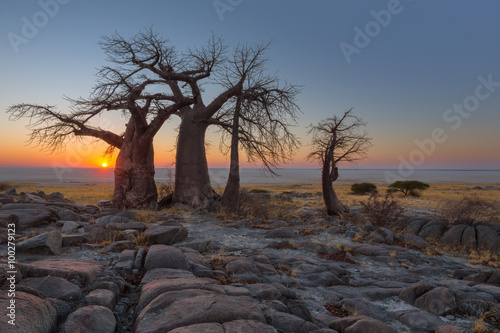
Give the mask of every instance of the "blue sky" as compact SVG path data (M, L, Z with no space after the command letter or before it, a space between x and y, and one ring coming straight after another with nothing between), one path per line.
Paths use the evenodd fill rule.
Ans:
M367 160L360 163L359 167L383 167L396 168L406 161L418 168L500 168L499 128L500 120L500 87L496 87L455 130L443 118L445 111L475 93L481 77L500 83L500 19L500 2L492 0L474 1L453 0L327 1L200 0L158 1L24 1L9 0L0 2L0 73L0 137L2 141L22 142L27 138L26 121L12 123L8 121L4 111L9 105L24 102L65 106L62 95L73 97L87 96L95 82L95 69L107 63L97 43L101 36L118 32L124 36L131 36L142 28L151 26L180 49L203 44L213 32L222 35L228 44L274 41L268 54L270 70L279 72L279 77L304 87L298 101L302 111L296 131L305 146L298 152L293 166L307 166L304 160L308 142L305 126L352 107L365 120L374 145ZM155 141L158 164L169 164L178 120L167 123ZM30 165L17 157L19 153L39 155L35 147L20 147L13 151L0 147L1 165ZM422 157L414 140L430 140L432 131L440 127L448 138L444 143L436 143L433 152ZM339 45L343 43L356 47L356 26L369 37L369 44L351 55L349 64ZM18 45L18 53L12 43L13 34L24 39L23 28L27 21L31 24L39 23L38 31ZM218 155L216 135L210 134L209 160L216 160ZM376 21L373 12L390 13L390 22L384 26Z

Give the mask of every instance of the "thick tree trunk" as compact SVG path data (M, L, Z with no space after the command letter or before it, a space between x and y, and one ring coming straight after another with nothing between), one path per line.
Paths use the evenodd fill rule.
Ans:
M240 114L241 100L242 99L238 98L235 109L235 112L233 118L233 125L231 141L231 158L229 174L224 192L222 196L222 206L226 209L230 211L237 211L239 204L240 183L239 162L239 154L238 150L239 138L239 120Z
M341 217L345 214L349 213L349 207L343 204L338 198L332 184L338 177L338 170L336 166L333 167L333 170L330 170L331 161L327 157L323 163L322 174L322 187L323 199L327 210L327 214L331 216L337 216Z
M217 197L211 186L205 149L205 135L208 124L202 121L197 121L194 117L196 111L192 110L187 110L182 116L178 137L177 146L175 172L175 186L172 201L175 203L181 203L198 208L207 208Z
M133 124L129 122L123 143L116 161L115 173L115 188L112 202L116 208L132 208L137 209L144 208L155 209L157 205L157 190L154 178L155 171L154 166L154 151L152 142L143 142L140 134L135 132Z

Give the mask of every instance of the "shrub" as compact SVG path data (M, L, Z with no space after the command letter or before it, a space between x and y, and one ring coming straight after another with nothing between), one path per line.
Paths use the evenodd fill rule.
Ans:
M389 185L388 192L388 193L401 192L405 195L409 195L415 197L420 195L419 191L425 190L429 188L431 186L430 185L419 181L413 180L409 180L411 181L397 181Z
M239 214L241 217L254 218L261 218L268 219L270 216L270 204L268 199L263 196L256 193L250 191L242 190L240 193Z
M269 193L269 191L262 189L252 189L248 192L258 194L265 194Z
M166 197L174 193L175 175L173 169L169 168L171 169L167 169L167 182L164 184L159 184L158 187L158 191L159 197Z
M355 194L360 195L378 193L376 185L372 183L362 182L364 183L358 183L352 184L351 189L352 194Z
M439 213L440 217L450 220L450 221L458 224L471 222L475 220L496 221L500 213L499 207L497 203L485 200L475 196L466 196L459 200L447 202L442 205Z
M4 192L8 190L12 187L9 183L5 182L0 182L0 192Z
M379 227L388 226L397 221L401 217L403 213L403 209L395 199L388 193L383 199L379 195L373 194L367 202L361 202L362 208L362 213L366 214L371 223L375 226Z

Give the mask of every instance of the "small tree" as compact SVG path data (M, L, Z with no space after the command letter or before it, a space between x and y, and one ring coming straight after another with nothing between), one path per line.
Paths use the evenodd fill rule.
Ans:
M419 181L413 180L409 180L411 181L397 181L389 185L388 192L388 193L401 192L406 196L409 195L415 197L420 195L419 191L425 190L429 188L431 186L430 185Z
M366 131L362 130L366 125L359 117L352 115L352 107L340 117L335 116L322 121L315 126L311 126L309 132L313 137L312 141L313 151L308 155L308 159L312 159L319 160L322 164L322 190L324 202L327 209L327 214L341 216L349 212L349 208L339 200L333 188L332 183L338 179L339 174L337 165L341 162L345 162L354 163L366 156L366 152L371 145L371 140Z
M249 162L262 162L262 168L272 174L279 163L287 162L293 154L299 143L296 137L289 129L295 121L296 113L300 111L295 102L295 98L299 91L298 86L287 84L280 84L278 77L264 75L263 62L249 71L248 78L243 85L241 93L234 100L234 104L229 103L227 108L222 109L217 115L217 122L222 129L221 144L221 150L226 153L230 152L231 161L228 179L222 198L223 208L234 211L238 208L240 188L239 161L239 147L243 148ZM237 61L244 66L252 65L252 61L258 54L246 52L241 57L246 59Z
M356 194L360 195L378 193L376 185L372 183L362 182L364 183L356 183L351 185L351 190L352 194Z

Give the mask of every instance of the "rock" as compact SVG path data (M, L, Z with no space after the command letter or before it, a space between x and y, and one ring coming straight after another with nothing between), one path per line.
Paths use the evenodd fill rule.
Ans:
M169 331L169 333L197 333L201 332L206 333L226 333L226 332L223 325L216 323L202 323L200 324L196 324L182 327Z
M57 214L51 209L43 205L35 204L30 204L12 203L10 204L6 204L0 207L0 226L5 226L5 222L10 215L16 215L19 219L19 223L16 224L16 230L21 231L27 228L37 227L54 222L58 219Z
M95 224L91 225L84 226L85 233L86 231L85 236L88 242L93 243L99 243L103 241L116 241L121 238L121 234L119 231L103 228L102 226Z
M417 236L408 234L402 234L398 236L399 240L409 245L409 247L417 249L422 249L431 248L432 246L424 240L421 238Z
M266 238L292 238L294 234L293 235L293 231L290 228L286 227L279 227L281 228L274 229L267 232L266 233L264 236Z
M144 235L150 244L161 244L168 245L184 241L188 237L188 232L186 228L182 226L171 226L153 225L144 232Z
M128 217L124 216L118 216L110 215L108 216L100 217L95 221L98 225L107 229L123 231L124 230L130 229L134 230L143 231L147 229L147 224L142 222L130 221Z
M131 250L124 250L120 255L118 262L113 269L113 271L117 274L130 274L132 271L135 258L137 251L138 250L134 250L130 249Z
M114 207L113 203L109 200L100 200L97 202L97 206L103 208L114 208Z
M258 273L258 270L254 262L246 258L242 258L240 259L234 260L230 262L226 265L226 270L228 273L233 275L249 273Z
M435 315L441 315L445 312L455 307L455 299L452 293L445 288L439 287L431 290L425 293L419 297L415 300L414 305L419 308Z
M61 230L61 233L71 233L81 227L82 227L82 224L74 221L65 221L63 226ZM58 224L60 222L59 220Z
M452 227L452 228L445 232L440 242L441 246L447 246L453 248L457 248L461 247L462 243L462 237L465 229L467 229L468 225L460 224Z
M111 311L105 307L97 305L90 305L78 309L69 315L61 329L61 333L86 333L90 332L95 333L114 333L117 325L115 317Z
M58 215L61 220L70 221L80 221L80 215L71 210L67 209L66 209L59 212L58 211Z
M329 327L336 330L340 332L359 333L397 333L397 330L386 325L378 321L366 316L348 316L348 317L336 319L330 323Z
M461 242L466 250L476 250L477 248L477 241L476 228L475 228L471 226L467 226L464 230L462 235L462 239Z
M388 229L384 228L378 228L366 238L369 242L380 243L393 244L394 242L394 235L392 231Z
M140 287L150 282L157 280L165 279L188 278L195 278L195 276L192 272L185 270L166 268L157 268L148 270L142 279L140 285Z
M236 320L222 324L214 323L210 323L196 324L183 327L172 330L170 333L201 333L199 332L208 333L252 333L256 332L263 333L278 333L273 327L254 320Z
M251 229L253 226L250 220L248 219L242 219L244 220L239 220L232 223L227 226L229 227L238 228L236 229L244 228Z
M379 321L366 319L362 319L347 328L344 332L347 333L364 333L368 332L373 333L397 333L397 330Z
M278 333L278 331L273 327L255 320L233 320L235 321L228 322L223 324L224 333L252 333L256 332L263 333Z
M412 330L416 332L426 332L433 333L437 327L442 326L447 326L447 324L438 317L428 312L422 311L408 310L410 311L398 311L392 313L395 318L400 321L407 326Z
M211 241L209 240L202 240L200 241L192 241L180 243L179 243L174 246L179 246L186 247L190 248L200 253L202 253L207 250L207 249L210 245Z
M26 194L22 195L22 201L26 203L38 203L43 204L47 201L37 195L30 193L24 193Z
M355 248L355 252L356 251L361 254L367 256L386 256L390 255L390 251L385 248L380 246L368 245L362 245L360 246Z
M105 247L105 251L108 252L121 252L126 249L130 249L134 248L134 242L127 240L122 240L124 241L120 241L114 242L109 245Z
M16 193L16 189L13 187L11 188L6 191L5 191L4 195L6 196L10 196L18 194Z
M187 270L189 266L188 262L182 251L174 247L166 245L154 245L149 248L149 250L147 254L144 266L148 271L155 268L167 268L182 269Z
M407 223L406 227L404 227L403 233L406 234L414 235L418 235L423 226L430 222L430 220L428 219L422 219L418 218L416 219L412 219L404 221L406 222L400 221L395 223L400 223L398 224L403 227L404 223Z
M414 305L416 299L434 288L434 286L423 282L419 282L415 284L402 290L398 297L402 299L402 300L412 305Z
M120 293L120 288L117 283L110 281L101 281L96 283L92 286L96 289L93 290L101 289L105 289L110 291L113 292L113 293L115 297L115 301L117 301L119 299Z
M65 200L64 195L62 193L58 192L54 192L46 196L46 200L49 201L64 202Z
M486 251L497 254L500 254L500 237L495 230L488 226L482 225L476 225L478 250L481 251Z
M26 240L17 243L16 247L17 251L21 252L25 252L37 254L60 254L62 246L62 237L60 232L56 230L50 232L42 234Z
M63 235L62 238L62 246L64 247L80 245L87 242L87 239L85 235L81 234L77 234L73 235Z
M6 292L0 292L0 306L3 314L0 318L0 332L44 333L51 333L55 328L57 320L57 313L55 309L48 300L37 297L31 294L16 290L15 301L15 326L8 323L12 318L9 317L10 310L7 310L11 299ZM15 327L15 331L12 329Z
M57 322L58 324L62 324L67 317L71 311L71 306L67 303L65 301L58 299L50 298L48 299L56 311Z
M133 273L135 274L139 272L143 267L144 260L147 253L145 248L140 248L137 252L137 254L134 260L133 269Z
M135 242L139 236L140 234L141 233L137 230L129 229L125 230L123 230L122 234L125 240L127 240Z
M276 300L281 299L282 295L278 289L275 286L267 284L249 284L248 286L247 284L247 289L255 295L258 299L265 300Z
M445 231L448 224L448 220L444 220L440 219L442 220L434 220L423 225L417 235L423 239L427 240L428 241L436 241L440 239Z
M115 292L114 294L113 291L106 289L95 289L88 294L82 301L82 305L86 306L87 305L99 305L107 308L113 310L116 304Z
M463 328L456 326L439 326L435 328L435 333L465 333L468 331L464 328Z
M500 269L497 269L491 274L487 281L488 284L500 285Z
M242 296L231 297L224 295L213 294L209 295L202 295L174 301L173 303L163 308L154 308L146 307L138 318L135 333L154 332L167 332L176 328L201 323L212 323L229 322L235 320L253 320L266 323L265 318L257 302L248 297ZM169 317L169 321L164 319Z
M60 277L51 276L47 276L42 278L32 278L24 279L20 284L34 288L40 291L44 296L57 299L60 299L64 301L73 301L78 300L81 294L81 288L77 285L66 280Z
M265 312L267 323L271 325L279 331L281 332L294 333L306 333L310 332L308 323L302 319L293 315L286 313L281 312L271 309Z
M27 271L25 275L27 277L37 277L54 276L64 278L68 280L76 279L78 281L82 284L86 284L91 282L95 279L97 272L101 270L101 266L89 262L66 259L44 259L46 260L37 261L27 266Z
M365 300L355 299L344 299L339 303L350 313L355 313L366 316L372 319L385 322L390 322L391 318L387 312L379 306L375 304Z

